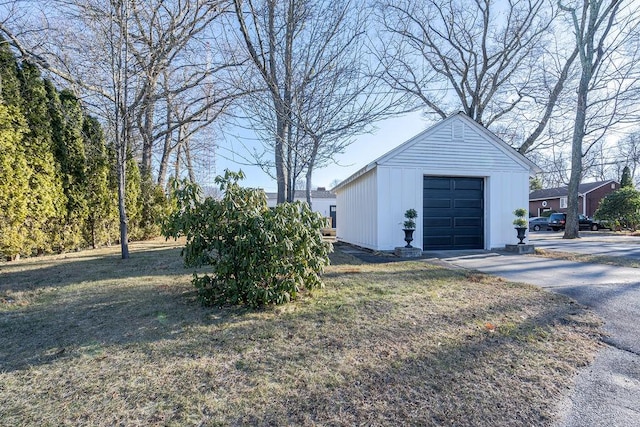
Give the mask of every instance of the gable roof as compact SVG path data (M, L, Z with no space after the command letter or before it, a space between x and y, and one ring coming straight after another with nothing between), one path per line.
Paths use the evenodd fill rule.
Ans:
M336 194L330 191L322 190L311 190L311 199L336 199ZM306 194L305 190L295 190L294 199L306 199ZM277 192L266 192L267 199L277 199Z
M568 196L568 189L567 185L562 187L558 187L546 189L535 190L529 194L529 201L548 199L553 199ZM580 195L584 195L595 190L611 183L619 184L614 180L607 180L605 181L600 181L588 183L583 183L579 185L578 192Z
M515 162L526 168L532 173L542 172L540 168L516 150L483 126L473 120L464 113L460 112L450 116L426 129L373 161L362 168L346 179L341 182L332 189L333 192L344 186L377 167L377 165L385 162L407 149L423 141L434 133L440 128L455 120L462 120L464 123L480 133L485 139L493 144L497 149Z

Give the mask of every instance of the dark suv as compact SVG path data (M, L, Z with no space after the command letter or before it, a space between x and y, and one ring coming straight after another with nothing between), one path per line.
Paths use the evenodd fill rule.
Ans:
M566 220L566 213L554 213L550 215L549 220L548 226L555 231L557 231L565 228ZM598 223L587 217L585 215L579 214L579 228L582 229L596 231L600 228Z

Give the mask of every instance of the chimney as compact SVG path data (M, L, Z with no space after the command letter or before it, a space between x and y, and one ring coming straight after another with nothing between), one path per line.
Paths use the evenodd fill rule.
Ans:
M317 191L326 191L326 187L317 187Z

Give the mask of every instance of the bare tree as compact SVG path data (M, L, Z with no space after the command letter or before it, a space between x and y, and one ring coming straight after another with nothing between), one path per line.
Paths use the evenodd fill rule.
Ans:
M266 169L275 168L279 203L292 200L295 183L304 174L309 195L314 168L328 161L348 145L352 136L369 129L372 122L391 113L396 98L382 91L374 71L369 68L371 58L364 49L368 40L366 11L362 4L352 1L327 0L315 1L235 0L236 17L253 69L245 71L240 83L252 89L252 96L244 100L245 119L249 120L264 143L262 152L254 152L257 162ZM268 153L273 153L274 162L264 160Z
M136 122L142 141L141 173L151 174L154 148L157 143L165 140L166 134L172 133L179 128L190 127L196 132L211 124L238 94L229 90L231 86L222 83L226 76L226 70L235 65L228 62L226 57L212 55L210 40L215 38L214 24L226 10L225 1L195 0L181 1L148 0L144 2L136 2L132 12L133 25L131 51L137 65L143 74L142 84L134 102L136 109ZM177 113L170 117L160 111L162 107ZM167 154L160 150L161 157Z
M424 108L441 118L461 110L474 120L499 132L523 154L531 150L552 117L578 52L552 43L554 9L550 0L517 0L506 2L496 2L489 0L431 0L416 2L411 0L389 1L381 0L379 6L379 19L388 37L383 39L381 60L385 62L388 70L384 78L394 90L410 94L417 108ZM562 55L547 56L548 51L561 51Z
M129 19L128 23L130 68L135 71L135 82L130 88L130 108L136 139L142 142L134 147L140 154L141 173L151 174L158 164L153 162L153 156L162 157L166 134L172 134L185 123L195 122L192 128L200 131L213 122L226 110L238 95L228 81L228 70L236 65L227 61L234 56L227 51L231 47L217 43L224 29L218 22L230 4L227 0L140 0L127 4ZM73 86L98 117L109 117L110 106L105 108L104 100L112 101L108 71L109 47L103 36L109 25L111 3L94 0L60 0L46 5L46 32L30 33L30 37L20 40L21 51L41 66ZM181 103L179 117L172 117L168 126L165 108L170 103ZM33 34L46 34L37 39Z
M150 176L155 147L159 148L158 157L164 160L166 148L187 143L194 133L213 123L236 95L227 89L225 71L232 66L210 44L221 30L213 24L225 10L226 1L198 0L144 0L138 1L116 0L60 0L47 5L45 31L34 36L21 38L3 22L0 27L22 55L72 86L95 115L102 118L118 152L119 188L124 191L126 156L139 152L142 172ZM123 258L128 257L127 240L127 218L124 199L120 196L121 234ZM35 26L39 23L24 21Z
M376 121L399 112L399 105L404 102L404 96L397 97L385 90L379 77L383 73L382 64L377 63L372 70L368 61L357 60L357 58L370 58L365 45L359 38L364 38L369 21L366 14L356 15L346 1L342 8L335 12L336 23L332 27L346 26L334 39L323 38L321 28L311 33L318 38L310 37L310 42L301 53L305 63L313 64L308 72L295 88L295 92L292 116L296 130L300 132L302 137L296 147L296 153L299 160L299 169L305 171L307 203L311 204L312 171L329 163L351 143L354 136L370 130L372 125ZM315 51L317 47L322 45L324 61ZM326 66L318 67L313 63L326 62Z
M637 169L640 164L640 132L636 131L631 133L619 141L617 148L618 151L616 157L618 159L617 168L617 179L620 180L622 175L622 170L624 166L629 166L632 178L635 182L637 177L636 173Z
M575 43L579 53L579 78L571 143L571 173L568 188L567 222L563 238L569 239L579 237L578 207L578 189L583 173L582 161L584 156L604 138L606 132L627 119L634 108L638 95L637 83L640 70L637 65L638 41L638 17L635 9L628 5L623 9L621 0L585 0L571 5L560 2L560 8L567 14L575 39Z

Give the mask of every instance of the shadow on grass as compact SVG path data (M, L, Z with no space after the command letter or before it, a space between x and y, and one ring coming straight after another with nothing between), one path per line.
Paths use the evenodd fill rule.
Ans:
M239 322L244 322L271 310L253 311L243 308L207 308L200 305L187 273L177 274L175 270L141 279L131 270L122 272L113 280L114 275L109 275L109 280L98 280L68 292L62 290L46 295L32 304L0 312L0 335L4 339L0 350L0 371L10 371L49 363L64 357L78 357L84 354L94 354L110 346L142 345L163 340L179 341L188 328L198 326L228 328ZM352 289L348 281L331 285L342 295L327 306L311 306L293 317L310 324L324 324L328 321L339 322L344 310L360 310L359 304L365 304L367 309L372 309L375 303L370 300L370 294L381 300L388 293L384 285L401 277L396 272L378 272L367 276L376 282L374 286ZM264 335L274 325L264 324L239 331L240 336L252 337ZM446 278L459 273L438 268L431 275L432 279ZM93 265L111 264L117 259L85 261ZM220 351L228 351L223 341L215 341ZM167 251L152 251L150 255L166 255ZM296 331L295 321L284 328ZM283 319L274 319L275 325L282 325ZM66 284L76 283L67 278ZM88 264L80 263L84 269Z
M268 401L251 402L234 408L234 413L226 416L225 423L232 425L394 425L400 420L407 425L457 425L462 426L493 425L549 425L554 415L554 406L571 382L573 370L588 363L590 354L584 343L553 332L557 326L588 330L576 317L583 309L563 297L556 297L552 302L542 293L533 305L545 302L551 303L535 315L518 322L512 329L490 332L482 328L467 328L478 319L498 317L503 312L517 312L519 302L488 304L480 309L462 309L453 311L438 322L420 312L418 322L406 320L399 312L392 324L384 323L397 304L382 300L377 305L364 296L347 303L330 301L325 308L250 324L243 322L228 326L228 336L248 349L240 354L233 348L231 338L214 337L206 350L229 353L244 383L255 385L268 384L268 390L256 390L257 395L268 394ZM195 358L207 356L201 345L180 349ZM321 367L331 371L320 376L309 373L327 361L331 365ZM456 333L455 339L447 339L447 333ZM287 390L290 381L294 381L295 389ZM360 317L355 323L350 316ZM283 342L274 346L272 340Z
M571 367L584 362L587 353L578 341L551 336L556 325L582 327L572 319L580 310L566 298L535 291L507 295L509 285L493 286L487 281L488 300L475 301L485 288L467 290L465 283L484 284L484 276L415 264L416 268L396 264L368 270L361 279L355 274L330 276L326 290L316 298L271 310L211 309L199 307L187 276L170 267L165 274L148 274L148 281L133 283L132 271L122 273L124 278L74 289L66 296L0 314L0 371L12 371L77 357L87 357L87 364L108 351L148 361L151 368L158 360L182 370L196 370L195 377L215 399L197 405L203 424L246 425L394 425L399 422L408 425L546 425L561 391L571 379ZM162 394L137 396L136 405L160 398L173 405L177 395L191 389L172 377L165 380ZM498 322L505 313L516 319L512 328L491 333L481 327L485 319ZM116 356L109 367L119 376L135 375L134 371L120 371ZM170 252L150 252L149 264L138 267L146 271L155 270L153 257ZM168 424L188 424L184 414L176 413L175 418L164 420ZM534 316L520 317L522 307L538 309ZM95 375L86 381L100 380Z
M232 324L240 319L247 309L207 309L200 305L190 284L178 276L168 274L160 284L152 282L132 286L102 285L98 283L90 288L84 288L79 292L56 299L49 297L47 301L0 313L0 334L2 341L0 348L0 371L16 370L49 363L63 357L78 357L84 354L96 354L111 346L125 347L132 345L136 348L146 343L179 339L188 327L194 325L220 323ZM183 285L176 286L169 283L174 279L180 279Z
M349 346L345 346L328 331L318 342L337 360L349 360L349 354L362 355L354 360L355 364L336 367L337 378L323 378L324 384L301 382L302 387L295 393L305 397L282 405L270 404L262 414L247 407L248 412L228 421L232 424L241 420L256 425L297 424L334 423L338 425L394 425L400 420L407 425L455 425L459 426L550 425L556 409L551 402L557 402L570 384L575 369L589 362L589 352L572 353L574 349L583 350L579 344L563 353L553 354L554 344L539 346L551 332L551 328L560 323L570 325L575 306L564 304L548 309L518 325L517 330L509 336L481 331L466 335L462 341L435 343L424 346L417 345L402 355L394 352L393 346L411 336L426 341L439 340L438 336L429 332L433 326L426 322L417 326L411 334L382 329L376 333L348 337ZM296 357L297 347L293 342L291 347L272 356L276 359L301 364L314 359L313 353ZM250 381L256 381L265 374L264 370L249 371ZM471 313L455 313L461 322L470 320ZM268 377L278 378L277 372L270 372Z
M13 263L5 263L0 266L0 292L7 291L19 292L52 287L62 287L72 284L93 280L100 280L121 279L144 276L159 276L177 272L187 272L183 266L183 260L180 255L182 248L170 247L168 248L157 248L132 251L129 259L122 259L119 254L102 255L91 251L86 251L80 254L71 254L52 257L34 258Z

